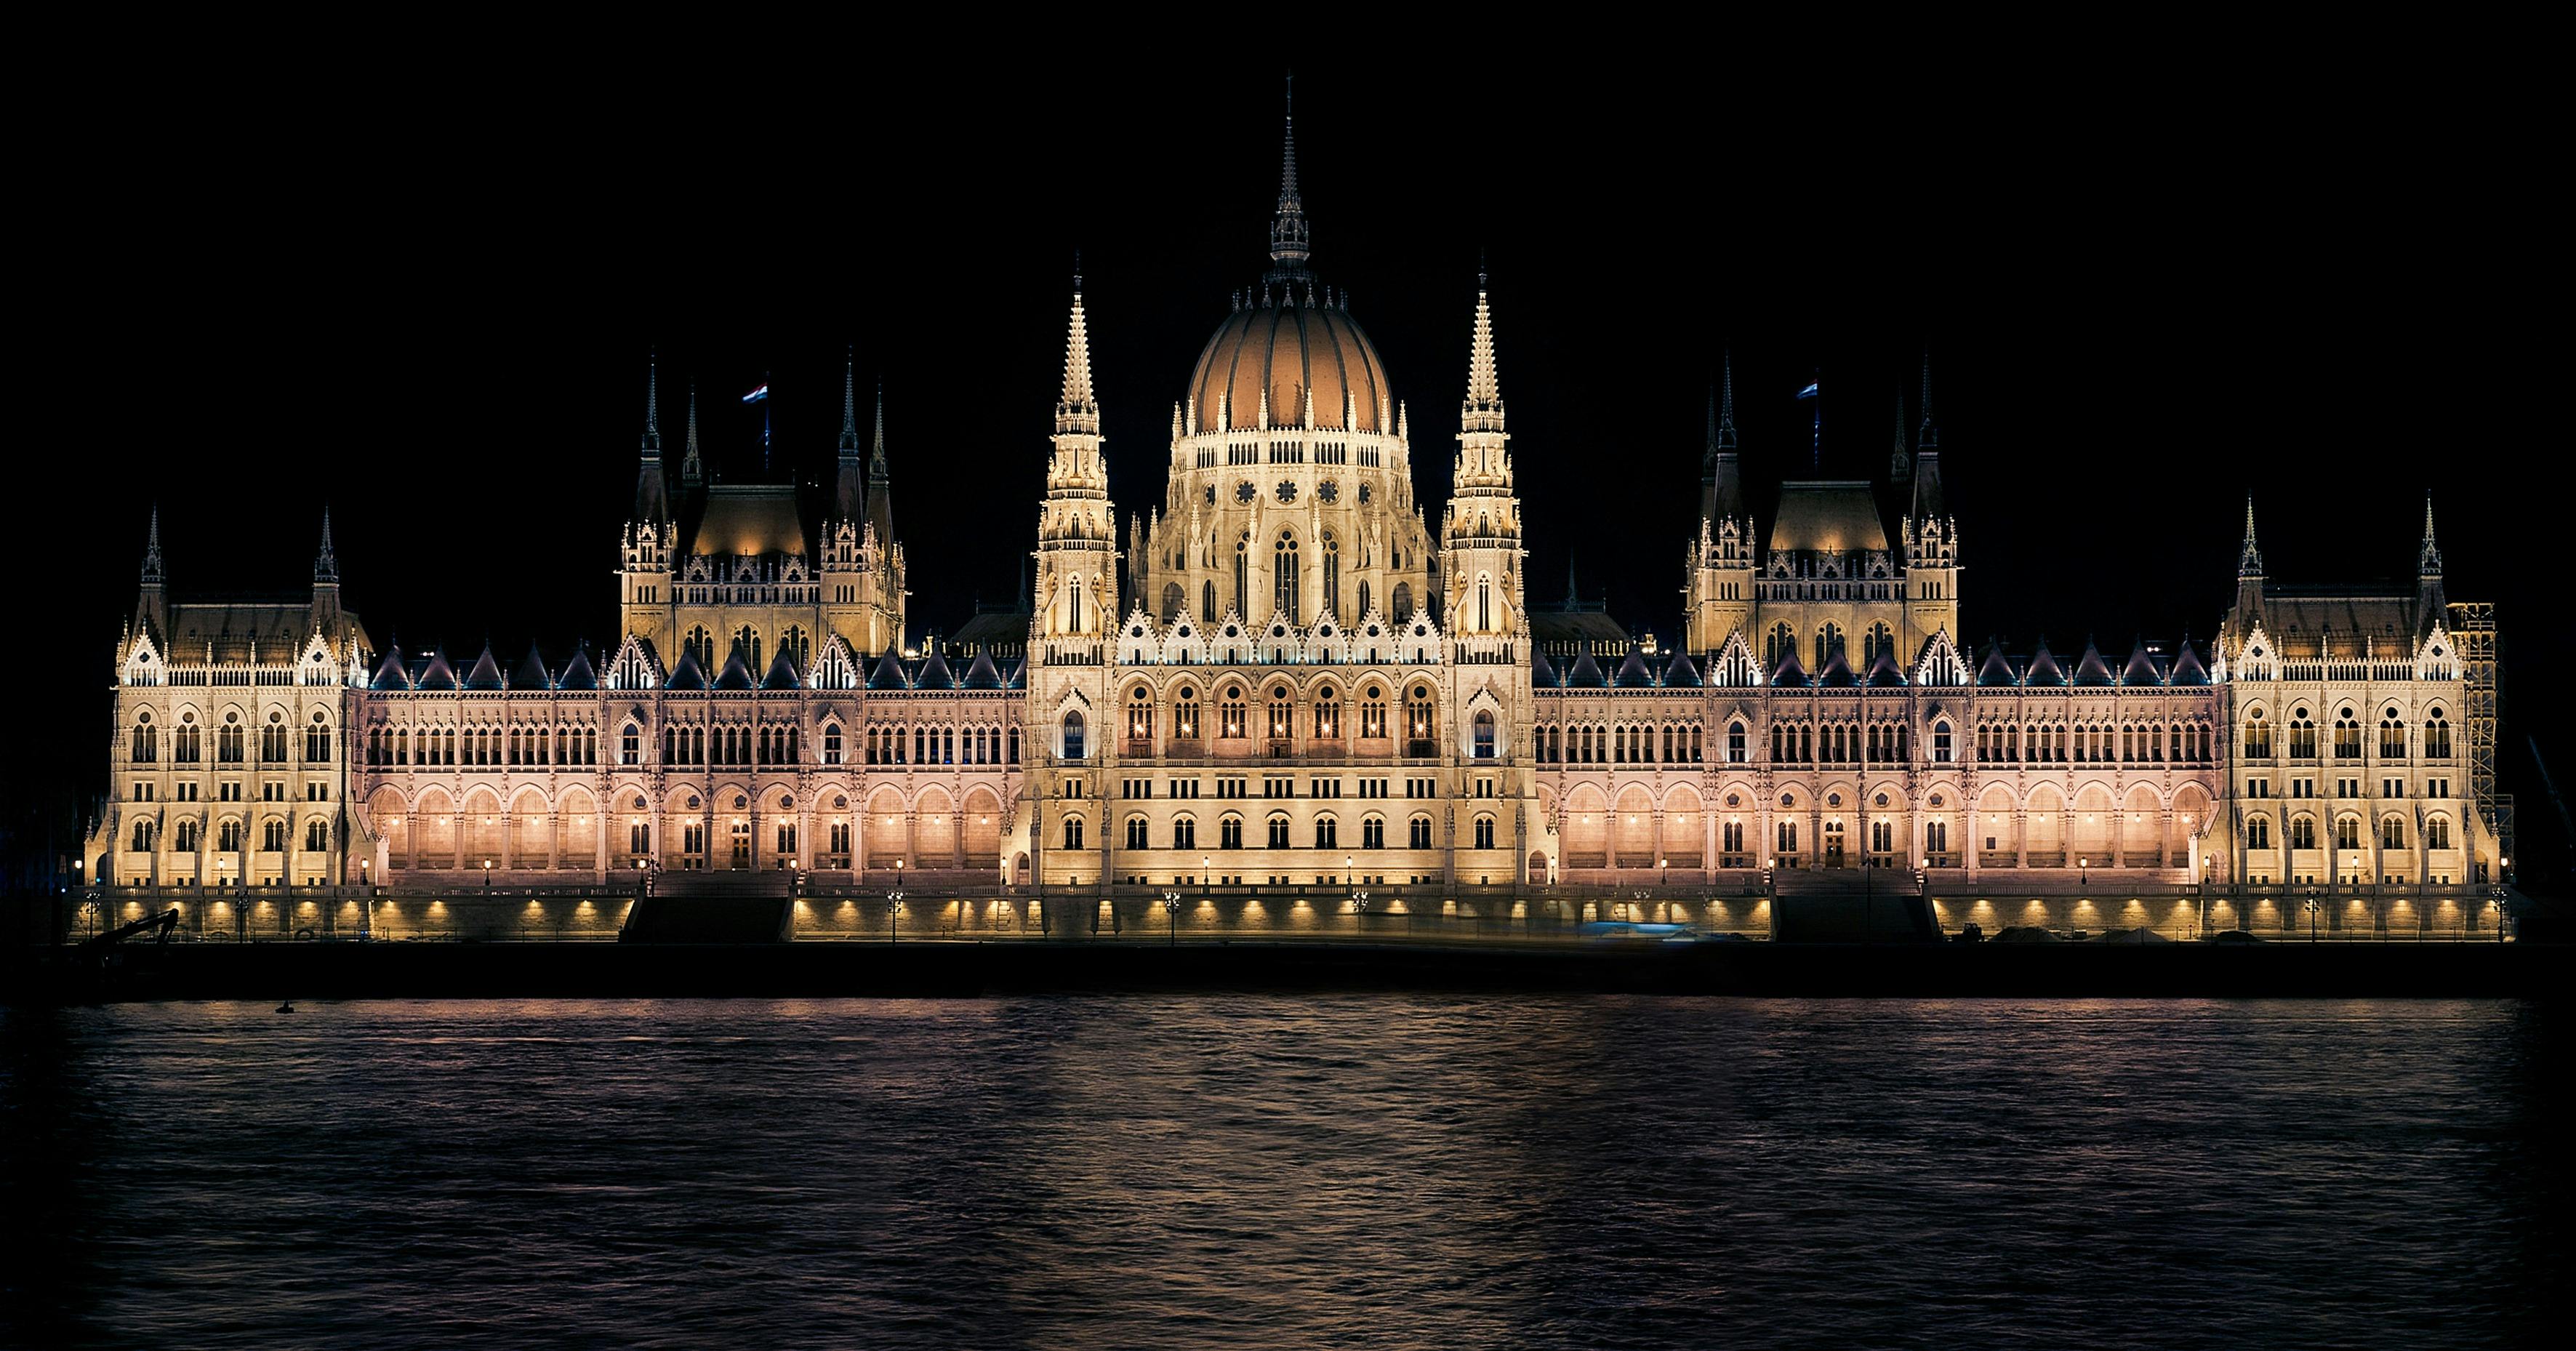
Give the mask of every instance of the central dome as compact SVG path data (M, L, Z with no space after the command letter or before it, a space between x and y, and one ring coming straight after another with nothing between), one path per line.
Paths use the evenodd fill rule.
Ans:
M1289 304L1249 306L1232 314L1208 341L1191 379L1189 393L1198 427L1202 432L1259 426L1263 389L1268 388L1270 424L1290 427L1302 423L1308 391L1312 392L1315 423L1324 427L1391 435L1393 428L1382 424L1381 405L1391 407L1394 398L1382 364L1372 345L1346 312L1330 306Z

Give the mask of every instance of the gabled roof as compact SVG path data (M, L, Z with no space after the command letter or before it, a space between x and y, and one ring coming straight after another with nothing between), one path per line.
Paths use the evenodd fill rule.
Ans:
M992 660L989 646L978 646L961 684L966 689L994 689L1001 687L1002 679Z
M2169 683L2178 686L2206 686L2209 682L2208 672L2190 641L2186 638L2183 642L2169 674Z
M2023 672L2023 684L2029 686L2063 686L2069 683L2066 676L2043 638Z
M465 677L464 685L468 690L493 691L504 689L506 683L487 643Z
M2113 686L2117 681L2095 644L2089 639L2079 660L2073 683L2080 687Z
M587 655L586 644L578 649L575 655L556 679L556 688L563 690L594 690L598 687L595 673Z
M533 642L529 652L510 674L509 682L512 689L545 689L551 686L552 680L544 665L539 648Z
M370 681L370 688L377 690L395 690L409 688L411 683L401 648L397 645L388 651Z
M956 688L956 682L943 654L934 650L917 671L915 678L916 687L924 689L946 690Z
M1999 645L1990 641L1986 654L1977 673L1975 683L1980 687L2013 687L2019 683L2003 654Z
M746 662L744 649L737 643L729 654L714 683L714 689L726 691L745 691L755 688L755 681Z
M761 688L765 690L793 690L799 688L801 683L790 660L788 651L782 646L761 682Z
M1703 683L1699 671L1686 653L1677 652L1663 672L1662 685L1675 688L1699 688Z
M708 488L704 511L696 524L690 552L697 555L749 556L808 553L807 544L793 485L713 485Z
M673 667L665 682L665 689L679 691L705 691L708 687L708 680L693 648L684 644L682 657Z
M1567 675L1566 686L1570 688L1602 688L1607 684L1588 646L1579 651L1577 658Z
M1906 683L1903 672L1894 661L1892 645L1883 646L1865 674L1863 683L1871 688L1899 688Z
M1805 687L1811 683L1799 660L1795 643L1786 646L1782 654L1782 659L1769 677L1768 683L1774 686Z
M1645 662L1641 646L1632 646L1613 677L1613 684L1619 688L1651 688L1655 684L1654 675Z
M2125 686L2137 686L2160 685L2164 683L2163 673L2159 671L2149 655L2145 644L2141 640L2134 648L2119 677L2119 683Z
M1837 647L1828 652L1828 658L1814 680L1817 686L1825 688L1850 688L1859 683L1849 666L1843 649Z
M869 676L866 687L872 690L901 690L911 687L901 664L901 654L898 647L890 645Z
M1539 687L1558 687L1563 683L1561 678L1548 661L1543 652L1539 651L1537 645L1532 644L1532 664L1531 668L1533 684Z
M1015 661L1013 667L1004 675L1004 689L1020 689L1025 687L1027 663L1025 656Z
M455 674L442 649L434 652L413 684L416 689L454 690L459 687Z

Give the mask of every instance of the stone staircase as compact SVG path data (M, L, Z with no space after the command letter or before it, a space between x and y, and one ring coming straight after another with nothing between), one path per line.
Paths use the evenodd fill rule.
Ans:
M785 871L742 871L664 872L656 874L651 894L638 899L618 937L624 943L774 943L790 941L793 915L792 874Z
M1883 943L1938 942L1941 936L1929 905L1910 871L1832 869L1828 870L1781 870L1774 878L1773 935L1776 941L1822 943Z

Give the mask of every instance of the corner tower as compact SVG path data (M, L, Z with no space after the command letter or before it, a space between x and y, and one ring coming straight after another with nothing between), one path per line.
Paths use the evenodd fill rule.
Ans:
M1933 634L1945 631L1958 638L1958 588L1960 567L1955 519L1949 513L1943 489L1938 431L1931 403L1928 354L1923 365L1920 424L1914 461L1911 499L1901 535L1905 554L1906 635L1898 660L1911 665Z
M1444 515L1441 555L1446 626L1464 663L1512 663L1515 652L1526 645L1523 537L1498 378L1486 278L1480 272L1466 397L1463 404L1451 499Z
M668 658L673 595L672 557L676 544L676 529L663 469L661 440L658 430L658 363L648 360L647 417L640 444L640 458L634 501L621 543L620 600L622 629L651 643ZM692 394L692 428L694 424L694 398Z
M1687 561L1685 650L1704 654L1719 650L1731 633L1749 629L1754 581L1754 523L1742 485L1736 428L1733 420L1731 353L1724 357L1720 390L1711 392L1703 463L1702 522Z

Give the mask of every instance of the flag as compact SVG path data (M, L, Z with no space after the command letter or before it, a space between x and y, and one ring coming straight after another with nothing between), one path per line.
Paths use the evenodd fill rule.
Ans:
M1796 397L1803 399L1820 397L1818 383L1812 383L1800 391ZM762 392L765 393L765 385Z
M769 393L769 385L765 383L743 397L743 402L747 403L761 402L767 400Z

